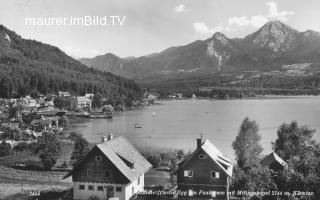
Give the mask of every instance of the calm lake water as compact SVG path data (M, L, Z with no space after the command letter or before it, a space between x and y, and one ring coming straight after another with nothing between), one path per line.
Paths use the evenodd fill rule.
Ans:
M142 148L151 148L178 149L193 150L196 146L196 139L201 133L212 142L228 157L234 159L234 153L231 145L237 134L242 120L246 117L256 121L259 125L262 138L261 143L264 149L263 153L268 154L271 150L271 142L275 141L278 127L284 122L288 123L295 120L301 125L307 125L311 128L319 130L315 134L315 139L319 140L320 122L320 97L292 97L288 98L243 100L188 100L166 101L160 101L161 105L150 106L140 110L128 111L122 113L116 116L113 120L101 119L91 119L88 121L77 125L76 130L82 134L90 142L95 143L99 143L102 136L112 133L116 136L123 135L136 146ZM142 128L134 128L136 123Z

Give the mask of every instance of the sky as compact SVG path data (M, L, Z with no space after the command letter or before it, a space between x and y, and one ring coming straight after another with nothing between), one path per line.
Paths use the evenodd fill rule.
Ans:
M255 31L269 20L280 20L299 31L305 31L309 29L320 31L320 0L300 0L0 0L0 23L27 39L33 39L59 47L69 55L77 58L86 57L91 57L108 53L112 53L121 57L140 56L162 51L169 47L189 44L196 40L203 40L210 37L216 32L221 32L230 38L243 37ZM84 18L85 16L92 17L97 16L100 20L106 16L104 23L90 26L52 23L48 25L43 25L43 19L66 18L66 23L74 18ZM26 25L26 18L33 18L38 23L31 25Z

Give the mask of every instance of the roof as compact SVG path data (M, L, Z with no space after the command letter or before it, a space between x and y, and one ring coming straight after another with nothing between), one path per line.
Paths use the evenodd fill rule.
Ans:
M83 96L79 96L78 98L77 96L77 100L83 102L91 102L92 100L88 98Z
M102 143L97 145L91 149L98 148L115 166L128 180L132 182L152 168L152 166L134 147L130 144L126 138L122 137L117 137L104 143ZM74 170L83 163L81 162L75 166L73 170ZM65 178L71 175L73 171L67 174L64 178Z
M228 176L232 177L233 169L233 165L231 164L231 160L225 157L211 142L207 139L201 144L201 148L196 149L192 154L184 159L181 163L179 167L174 173L175 173L181 168L191 161L192 158L201 150L202 150L219 166Z
M271 166L269 165L275 162L277 162L281 165L285 167L287 166L287 163L280 157L274 152L271 153L262 159L261 162L260 162L262 166Z

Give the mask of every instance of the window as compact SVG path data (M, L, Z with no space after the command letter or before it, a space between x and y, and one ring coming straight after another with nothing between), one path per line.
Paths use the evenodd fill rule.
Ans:
M79 185L79 190L84 190L85 189L85 185Z
M94 186L90 185L88 186L88 190L94 190Z
M207 155L205 154L199 154L199 159L207 159Z
M122 187L116 187L116 192L122 192Z
M220 173L216 171L211 171L211 178L215 178L219 179L220 177Z
M111 171L107 170L105 172L105 177L109 177L110 176L110 172Z
M103 191L103 186L99 186L97 187L98 191Z
M140 176L138 179L138 185L140 185Z
M184 177L193 177L193 171L191 170L185 170L184 173Z
M102 157L100 156L96 156L95 159L97 161L102 161Z

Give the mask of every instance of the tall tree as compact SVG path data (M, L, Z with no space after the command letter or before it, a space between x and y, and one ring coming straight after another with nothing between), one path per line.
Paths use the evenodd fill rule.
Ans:
M75 163L82 160L89 151L89 144L87 140L81 135L80 134L72 133L70 136L71 140L75 141L74 142L74 146L73 151L71 157L71 161L72 165L75 165Z
M45 170L49 170L55 165L61 150L59 141L57 140L56 136L52 133L44 132L42 136L37 138L37 144L36 142L32 149L34 155L38 155L40 158L42 163Z
M279 190L286 191L309 191L314 192L314 196L302 196L298 199L308 199L316 200L320 199L320 187L319 189L320 181L320 144L313 140L313 135L315 130L311 129L306 126L299 126L298 123L294 121L289 124L283 124L279 127L278 132L278 137L273 145L274 150L287 162L289 167L278 175L275 179Z
M283 123L279 128L277 132L278 137L273 145L274 151L281 157L286 160L287 160L292 157L302 155L304 151L308 149L314 142L314 140L312 140L313 135L315 132L315 130L310 129L306 126L299 126L297 122L295 121L294 121L289 124Z
M241 168L248 166L250 167L258 164L259 160L259 156L263 149L259 142L260 142L261 138L261 137L258 132L259 130L258 124L254 121L250 121L250 120L247 116L243 121L240 127L240 129L237 136L235 140L232 144L232 146L235 151L235 153L238 165Z

